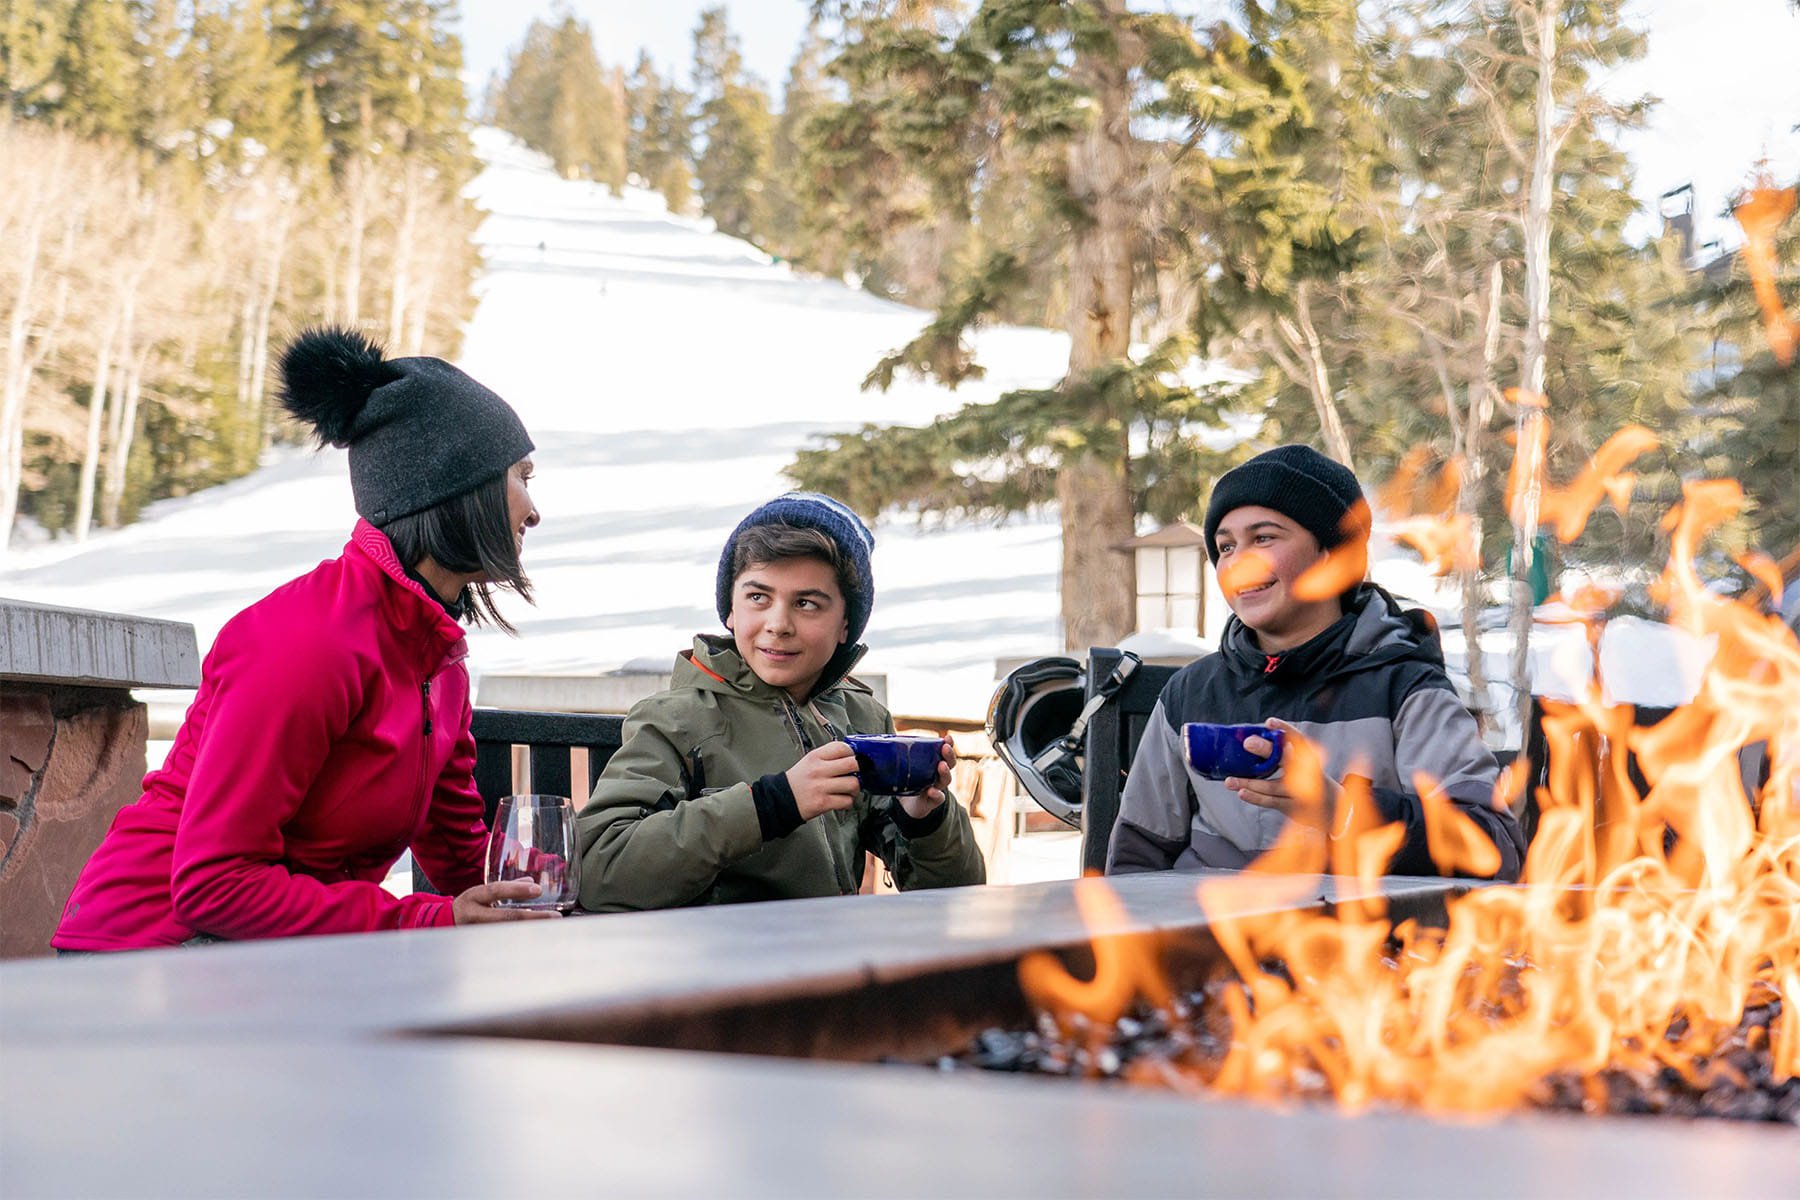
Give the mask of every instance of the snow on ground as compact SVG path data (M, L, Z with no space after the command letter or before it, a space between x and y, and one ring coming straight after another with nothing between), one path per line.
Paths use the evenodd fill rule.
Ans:
M779 472L815 435L877 421L920 421L1011 388L1051 384L1066 364L1066 338L1050 331L1005 328L986 331L976 341L988 376L955 392L904 382L886 394L861 392L860 381L879 358L917 333L927 315L830 281L798 277L751 245L713 232L708 221L674 217L648 192L616 198L590 184L562 180L505 135L483 129L476 140L489 165L472 190L489 215L478 233L488 261L459 364L513 403L538 443L533 491L544 522L526 538L525 563L537 587L537 606L506 605L522 637L477 630L470 639L473 672L587 673L686 647L695 631L721 631L712 603L716 555L730 529L752 506L791 487ZM0 572L0 592L36 602L152 615L194 623L203 649L232 613L342 548L354 519L343 452L280 450L254 475L192 497L154 505L136 526L73 543L15 549ZM876 602L864 670L887 673L893 708L917 714L981 716L991 693L995 657L1058 652L1058 534L1053 512L994 526L885 519L876 527Z

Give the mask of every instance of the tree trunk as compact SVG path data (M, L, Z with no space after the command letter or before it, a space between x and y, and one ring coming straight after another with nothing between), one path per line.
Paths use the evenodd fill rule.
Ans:
M18 232L10 230L1 246L16 265L15 287L7 317L4 364L0 364L0 560L5 558L23 484L23 430L25 405L36 366L47 347L47 335L40 333L35 351L32 344L34 327L40 324L38 278L47 227L67 201L69 140L60 136L31 164L33 187L23 196L7 198ZM20 145L21 156L31 154L29 145ZM66 294L68 283L66 274L60 283ZM54 268L47 269L46 278L54 278Z
M359 98L359 138L350 159L347 179L349 192L347 208L348 225L345 257L343 315L344 324L354 327L359 324L364 260L372 175L373 111L373 96L366 89Z
M101 521L107 528L116 528L119 523L118 505L123 494L127 447L125 399L129 386L129 371L122 360L117 370L119 378L112 388L113 399L109 410L108 449L104 482L101 497ZM133 288L124 297L119 343L123 361L132 355L136 338L136 294Z
M1489 292L1484 318L1484 335L1480 374L1471 384L1463 444L1464 466L1457 501L1457 515L1467 522L1470 541L1468 556L1459 570L1467 674L1476 721L1484 735L1491 725L1489 688L1477 619L1484 605L1480 577L1483 544L1480 503L1486 471L1486 450L1483 436L1492 417L1494 404L1493 366L1498 353L1503 279L1502 266L1497 261L1491 267Z
M1526 43L1536 62L1535 142L1523 229L1526 315L1523 343L1521 385L1516 417L1519 488L1512 507L1512 547L1511 678L1521 737L1527 736L1531 701L1529 651L1533 609L1530 575L1539 520L1546 440L1540 423L1547 420L1547 399L1544 395L1549 317L1551 207L1556 150L1554 75L1556 52L1556 23L1560 0L1538 0L1535 10L1515 0L1514 10L1523 24L1533 26Z
M151 349L145 345L123 370L125 374L122 384L118 438L113 448L112 460L115 466L109 473L103 508L107 526L116 528L119 524L130 453L135 434L136 418L141 394L142 380Z
M4 556L16 515L23 474L22 451L23 410L31 376L29 344L35 276L48 205L39 206L29 215L24 231L12 248L21 267L8 321L4 375L0 385L0 558Z
M394 238L392 274L387 330L387 345L399 347L402 343L410 295L412 261L417 231L421 185L419 165L409 156L402 169L402 207Z
M1307 368L1307 382L1329 455L1354 473L1355 467L1350 445L1335 400L1321 342L1310 314L1310 282L1302 281L1296 287L1296 324L1282 320L1283 333L1288 337L1292 350L1301 357Z
M272 424L267 417L265 405L268 367L269 334L283 270L295 203L291 198L283 197L271 238L256 298L254 338L250 358L250 400L257 417L262 449L267 450L272 440Z
M1131 178L1130 87L1128 56L1122 43L1114 54L1082 54L1076 71L1095 97L1094 125L1070 147L1069 188L1090 219L1076 226L1070 253L1069 328L1071 347L1065 386L1080 386L1092 372L1128 355L1132 309L1131 212L1126 193ZM1127 472L1127 429L1109 427L1110 415L1098 400L1087 415L1087 443L1064 457L1057 480L1063 546L1061 600L1065 647L1082 654L1091 646L1112 646L1135 626L1135 580L1132 565L1119 548L1134 535L1134 505ZM1117 38L1124 38L1125 0L1101 0L1101 7Z
M107 411L112 357L121 319L121 310L115 306L111 312L99 342L89 413L86 445L84 453L75 521L74 535L77 542L84 542L91 530L98 470L103 444L104 420Z
M443 250L435 244L425 263L420 282L420 295L413 305L405 340L402 344L406 354L416 356L424 354L430 319L443 259Z
M238 324L237 381L237 403L241 409L248 409L251 402L251 363L254 338L255 306L255 283L253 279L245 290L239 313Z
M359 152L352 160L348 181L349 194L346 215L347 223L342 290L341 319L346 326L355 327L360 321L363 261L368 203L368 165L365 155Z

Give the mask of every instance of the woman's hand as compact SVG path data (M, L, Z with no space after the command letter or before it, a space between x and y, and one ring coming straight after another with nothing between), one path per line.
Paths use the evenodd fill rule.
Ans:
M811 751L785 773L802 819L807 822L826 812L843 810L851 807L860 789L855 754L849 745L842 741L833 741Z
M1296 821L1322 829L1329 829L1342 797L1342 785L1323 772L1323 759L1316 747L1294 725L1272 718L1263 723L1268 727L1284 731L1286 745L1282 765L1275 775L1262 779L1230 777L1223 784L1249 804L1278 811ZM1275 749L1272 741L1254 736L1244 739L1243 747L1266 758ZM1300 795L1294 792L1289 785L1300 784Z
M941 806L947 799L952 770L957 760L955 752L947 736L943 744L936 785L916 795L899 797L899 803L908 816L917 819L927 816Z
M532 899L541 893L541 889L535 881L519 879L477 885L466 890L454 899L452 908L454 923L458 925L488 923L561 917L557 911L502 907L497 906L497 901L520 901Z

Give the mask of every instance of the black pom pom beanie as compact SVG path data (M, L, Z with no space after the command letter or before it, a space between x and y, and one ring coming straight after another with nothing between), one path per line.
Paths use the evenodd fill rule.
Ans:
M378 527L469 491L501 475L536 448L520 420L503 399L459 369L435 357L384 358L379 347L357 331L327 327L305 330L281 353L282 402L289 412L314 428L320 443L347 447L355 507L359 514Z
M1287 444L1260 454L1222 475L1212 492L1202 528L1208 556L1215 565L1219 558L1216 536L1221 520L1233 510L1247 506L1262 506L1289 517L1315 536L1323 549L1331 549L1353 540L1367 541L1371 529L1370 510L1356 476L1346 467L1304 444Z

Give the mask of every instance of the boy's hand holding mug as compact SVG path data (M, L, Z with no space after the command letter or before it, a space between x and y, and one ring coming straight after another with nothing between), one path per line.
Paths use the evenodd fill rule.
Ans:
M1327 829L1342 802L1342 785L1323 771L1323 756L1298 728L1280 719L1270 718L1265 723L1266 727L1283 731L1288 737L1281 771L1267 778L1227 778L1223 783L1247 803L1281 812L1292 820ZM1245 749L1265 757L1274 752L1274 743L1268 739L1252 737L1244 742ZM1289 787L1296 776L1302 781L1299 795Z
M935 785L917 794L898 797L898 802L907 815L915 819L923 818L943 805L947 798L952 776L952 770L957 760L955 752L948 738L944 738Z
M808 821L826 812L850 809L860 789L856 757L850 746L842 741L833 741L811 751L785 773L802 819Z

